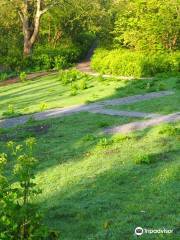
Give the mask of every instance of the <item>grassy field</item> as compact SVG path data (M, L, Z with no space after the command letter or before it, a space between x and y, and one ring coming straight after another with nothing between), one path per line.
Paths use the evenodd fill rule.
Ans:
M180 91L178 91L176 90L174 94L169 96L163 97L156 99L152 99L147 101L143 101L133 104L124 105L116 106L109 106L108 108L119 110L137 111L142 112L152 113L165 114L169 114L171 113L180 111Z
M32 81L28 81L24 83L18 83L1 87L0 88L0 118L14 117L13 116L31 113L38 112L42 110L43 106L47 109L70 106L78 104L90 103L95 101L113 98L126 96L154 91L167 90L171 90L176 88L180 86L178 78L179 76L170 77L166 77L162 76L158 78L154 78L153 80L122 80L105 80L100 77L96 78L91 77L86 79L87 89L82 90L78 90L75 96L72 96L71 92L71 88L72 88L70 84L66 85L63 84L58 74L57 75L44 77ZM173 104L172 108L178 106L179 94L180 91L176 91L178 92L172 98L172 104L168 104L171 106Z
M173 229L174 233L169 235L153 234L145 234L141 239L179 239L180 230L179 221L179 191L178 193L180 162L180 123L162 125L127 135L102 135L103 128L134 121L135 119L89 113L79 113L74 115L55 119L50 119L43 121L32 121L23 126L10 129L0 129L0 152L6 151L6 141L13 140L20 143L28 137L36 137L37 141L35 156L39 159L39 163L36 175L36 181L42 189L42 194L33 200L45 214L45 222L54 229L60 232L60 240L135 240L134 229L138 226L157 229L162 228ZM49 106L65 106L90 100L93 94L97 95L96 99L105 99L154 91L158 88L173 89L178 92L175 88L179 86L177 82L178 77L164 78L164 85L159 86L163 79L152 80L153 84L150 88L147 80L101 82L95 79L92 87L75 96L70 96L66 85L64 96L57 95L57 103L55 93L48 94L53 85L55 91L63 91L56 77L43 79L32 82L11 85L1 88L1 93L4 97L3 104L8 104L8 93L11 101L15 101L19 111L29 106L31 112L38 110L39 99L48 100ZM169 107L170 111L175 111L171 101L165 101L167 97L163 97L163 99ZM35 86L40 86L36 90Z
M43 211L45 215L45 222L54 229L60 230L62 240L107 239L134 239L133 233L136 226L141 226L147 228L161 228L174 229L178 232L178 215L179 211L178 202L179 195L178 191L179 181L180 157L180 146L178 124L170 125L164 125L141 132L135 134L125 135L104 136L100 134L104 126L122 124L130 119L82 113L77 115L57 119L38 122L11 130L4 130L1 134L0 150L4 152L6 142L8 138L20 143L27 137L32 136L36 137L37 141L37 145L35 154L39 161L39 165L36 177L36 180L43 192L35 201ZM147 235L142 239L178 239L178 235L174 234L169 237L160 235L154 236ZM46 126L46 131L42 132L36 130L42 126ZM144 159L148 159L147 163L143 163Z

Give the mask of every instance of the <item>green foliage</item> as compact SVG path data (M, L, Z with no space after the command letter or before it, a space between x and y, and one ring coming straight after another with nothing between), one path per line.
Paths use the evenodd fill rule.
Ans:
M153 157L147 154L138 153L135 157L134 161L135 161L136 164L150 164L154 162L154 161Z
M75 82L76 82L80 83L76 85L76 88L79 89L83 90L87 88L86 80L87 76L87 75L83 73L76 69L69 69L71 70L61 71L59 73L59 79L64 85L71 84Z
M116 46L122 46L130 48L134 48L138 50L144 50L155 51L161 49L165 49L172 50L179 49L180 45L179 38L180 34L179 27L180 18L179 11L179 1L163 0L158 1L154 0L149 1L139 0L134 0L132 1L128 1L117 14L117 18L115 21L115 25L113 33L114 35L114 41Z
M19 75L20 80L23 82L27 80L27 76L26 72L21 72Z
M88 134L84 136L82 140L82 142L90 142L95 141L96 138L97 137L91 134Z
M98 81L100 82L104 82L106 79L100 74L97 78Z
M102 121L104 122L98 122L98 125L100 128L104 128L109 126L109 123L107 122Z
M109 145L113 142L105 137L104 137L100 139L97 145L102 148L105 148L109 146Z
M47 103L43 102L42 103L41 102L39 106L40 112L42 112L48 108L48 107Z
M165 125L161 127L158 132L159 132L159 134L170 136L178 136L180 133L180 129L175 127L176 126L169 125Z
M36 142L34 138L30 138L25 141L23 145L17 144L13 142L8 142L7 146L9 150L8 155L3 152L0 156L0 195L1 199L0 204L0 239L4 240L9 239L21 239L23 240L28 239L32 239L36 240L41 239L49 239L51 234L47 228L42 224L42 216L35 205L32 202L32 198L42 192L37 186L34 180L37 163L37 159L33 155L33 149ZM11 179L5 176L5 170L8 166L9 162L13 163L13 168L11 172L11 176L15 179L16 183L12 183ZM57 239L57 237L53 237L55 238L50 239Z
M78 93L77 89L78 91L78 89L76 84L72 84L71 87L71 91L70 96L76 96Z
M68 64L65 58L65 57L64 57L59 56L55 57L55 64L54 68L57 70L64 69L68 66Z
M0 74L0 82L3 81L7 80L8 78L8 74L5 72L1 73Z
M119 143L124 141L129 140L133 137L132 136L123 134L119 135L115 135L112 140L114 143Z
M79 80L78 84L78 88L79 90L83 90L87 89L87 83L85 79L80 79L82 80Z
M92 59L92 64L93 69L102 73L106 73L123 76L143 77L148 76L152 76L157 73L164 72L178 72L180 69L180 52L175 52L170 54L163 52L165 53L156 52L158 53L149 54L142 52L119 49L109 51L101 48L97 49Z
M180 89L180 77L176 82L176 88L179 89Z
M3 116L8 117L15 117L19 115L15 110L15 108L13 104L9 104L6 111L4 113L3 111Z

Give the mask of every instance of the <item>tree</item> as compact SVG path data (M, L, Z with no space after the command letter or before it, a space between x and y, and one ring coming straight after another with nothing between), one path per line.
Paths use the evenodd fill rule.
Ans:
M156 51L157 49L170 50L175 50L179 48L180 44L179 40L180 38L180 13L179 0L158 0L160 1L152 0L147 1L143 0L133 0L127 2L123 9L118 13L118 17L115 23L114 33L115 39L115 44L123 46L142 50L152 50Z
M9 2L14 5L13 6L16 10L19 16L22 23L23 32L24 40L24 44L23 53L25 57L30 55L31 53L32 48L37 39L38 34L39 32L41 16L44 14L50 9L61 2L54 0L49 1L39 0L22 0L24 1L16 0L9 0Z

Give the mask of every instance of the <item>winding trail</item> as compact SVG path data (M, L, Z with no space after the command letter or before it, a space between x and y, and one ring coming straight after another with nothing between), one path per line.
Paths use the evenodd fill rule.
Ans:
M142 130L146 128L158 125L162 123L168 123L178 121L180 120L180 112L176 113L175 113L162 116L153 118L153 119L148 120L144 121L134 122L118 126L114 127L106 128L104 131L104 133L109 134L124 133L128 133L133 131Z
M96 40L88 52L86 58L75 66L78 70L92 76L99 77L97 76L101 76L104 78L111 78L119 80L131 80L136 78L132 76L117 76L109 74L103 74L96 72L93 70L92 69L90 65L91 65L91 61L90 61L96 47L97 47L97 43ZM51 70L49 71L44 71L31 73L27 73L27 80L33 80L39 77L40 77L57 74L59 72L56 70ZM15 76L17 77L12 77L2 82L0 82L0 87L20 82L20 80L19 76ZM151 77L146 77L144 78L137 78L139 79L154 79Z
M106 133L125 131L128 129L142 129L143 127L147 127L154 124L158 124L162 122L172 121L179 120L179 113L168 115L162 115L150 113L137 112L129 111L121 111L110 109L105 108L111 105L124 105L137 102L142 101L163 97L174 94L174 91L163 91L159 92L155 92L149 93L142 95L138 95L121 98L114 99L101 101L95 103L89 104L75 105L70 107L62 108L51 109L46 111L32 114L8 119L0 119L0 128L9 128L24 124L30 119L32 118L35 120L42 120L50 118L64 117L65 116L70 115L81 112L88 112L98 114L102 114L114 116L124 116L129 117L146 118L152 120L146 120L151 122L142 121L133 123L129 125L122 126L114 128L109 128L104 131Z

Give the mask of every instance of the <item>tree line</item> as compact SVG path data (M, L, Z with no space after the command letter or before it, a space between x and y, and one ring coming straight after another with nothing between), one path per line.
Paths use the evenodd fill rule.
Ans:
M84 0L1 0L0 6L1 10L0 21L0 45L1 63L11 61L15 55L19 57L23 55L25 57L32 55L34 48L39 47L51 49L55 49L59 47L79 43L79 47L87 41L87 36L92 35L100 40L101 44L106 45L111 48L123 48L147 51L174 51L179 50L180 44L180 0L94 0L90 1ZM18 61L15 57L14 61Z

